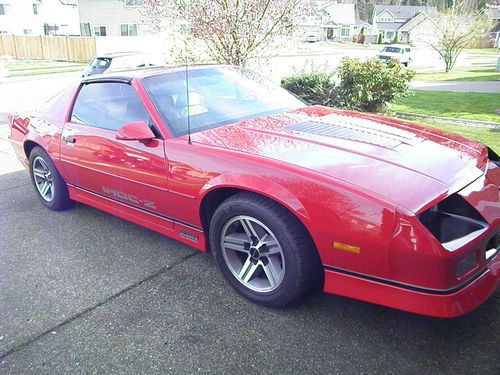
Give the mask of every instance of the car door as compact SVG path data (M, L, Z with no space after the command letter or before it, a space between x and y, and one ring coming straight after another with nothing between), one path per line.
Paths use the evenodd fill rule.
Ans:
M61 145L61 162L66 174L68 183L88 192L147 211L162 214L167 213L167 203L163 197L167 187L167 168L163 140L152 122L148 113L134 88L126 82L108 82L84 83L77 96L71 115L70 121L66 123L63 131ZM125 124L138 121L145 121L157 136L154 140L145 144L138 141L116 140L117 129Z

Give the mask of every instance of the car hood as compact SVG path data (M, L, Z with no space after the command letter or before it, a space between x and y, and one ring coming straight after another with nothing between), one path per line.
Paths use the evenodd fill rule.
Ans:
M395 204L403 206L417 213L438 197L444 197L461 189L482 175L487 163L487 148L481 144L463 138L411 123L372 115L336 110L324 107L312 106L295 111L262 117L197 133L192 136L192 141L272 159L320 173L377 195Z

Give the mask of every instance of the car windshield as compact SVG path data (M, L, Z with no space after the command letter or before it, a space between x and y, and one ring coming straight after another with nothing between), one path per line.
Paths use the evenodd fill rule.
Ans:
M97 57L90 64L92 68L97 69L108 68L110 64L112 59L110 58Z
M188 80L186 85L186 72L182 70L150 77L144 79L144 86L158 111L175 137L187 135L188 113L192 133L270 114L296 109L307 105L302 101L272 82L248 70L236 67L221 66L197 68L189 70Z
M389 46L383 49L383 52L397 53L401 53L401 48L397 47L393 47Z

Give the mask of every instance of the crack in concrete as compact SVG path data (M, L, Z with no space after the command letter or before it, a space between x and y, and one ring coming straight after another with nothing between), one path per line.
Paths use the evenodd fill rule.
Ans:
M6 189L0 189L0 192L4 192L16 189L22 187L26 186L31 185L30 183L26 183L24 184L19 185L12 187L10 187ZM15 173L14 171L13 173ZM1 173L0 175L1 177Z
M198 255L203 253L196 251L193 253L183 257L169 265L167 265L161 268L156 272L126 287L103 300L73 315L52 327L46 330L40 334L12 347L3 354L0 355L0 362L8 356L25 348L53 332L65 326L78 319L87 315L98 308L105 305L131 290L145 283L154 279L177 266Z

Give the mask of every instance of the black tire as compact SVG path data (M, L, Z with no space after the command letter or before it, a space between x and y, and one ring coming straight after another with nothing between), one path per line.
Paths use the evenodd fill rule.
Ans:
M72 206L73 202L69 197L68 188L48 154L40 147L36 146L32 150L29 156L30 176L33 186L38 197L44 206L52 210L63 210ZM50 173L50 181L51 195L48 197L43 195L38 186L40 185L35 179L34 166L36 162L38 167L44 164Z
M211 249L219 268L231 286L239 293L251 301L270 307L282 307L297 301L320 284L323 278L323 269L315 246L308 233L300 221L286 209L280 205L262 196L246 192L242 192L235 195L222 202L215 212L211 221L209 236ZM227 249L223 254L222 243L223 230L234 221L236 226L241 225L236 220L242 217L250 217L264 224L272 233L280 248L280 257L286 265L280 272L280 284L276 283L276 289L269 291L257 291L245 286L231 270L232 266L225 256L227 256ZM243 253L241 256L242 270L244 266L243 259L251 259L250 255ZM261 269L254 272L264 276L264 263ZM262 262L266 261L264 256Z

